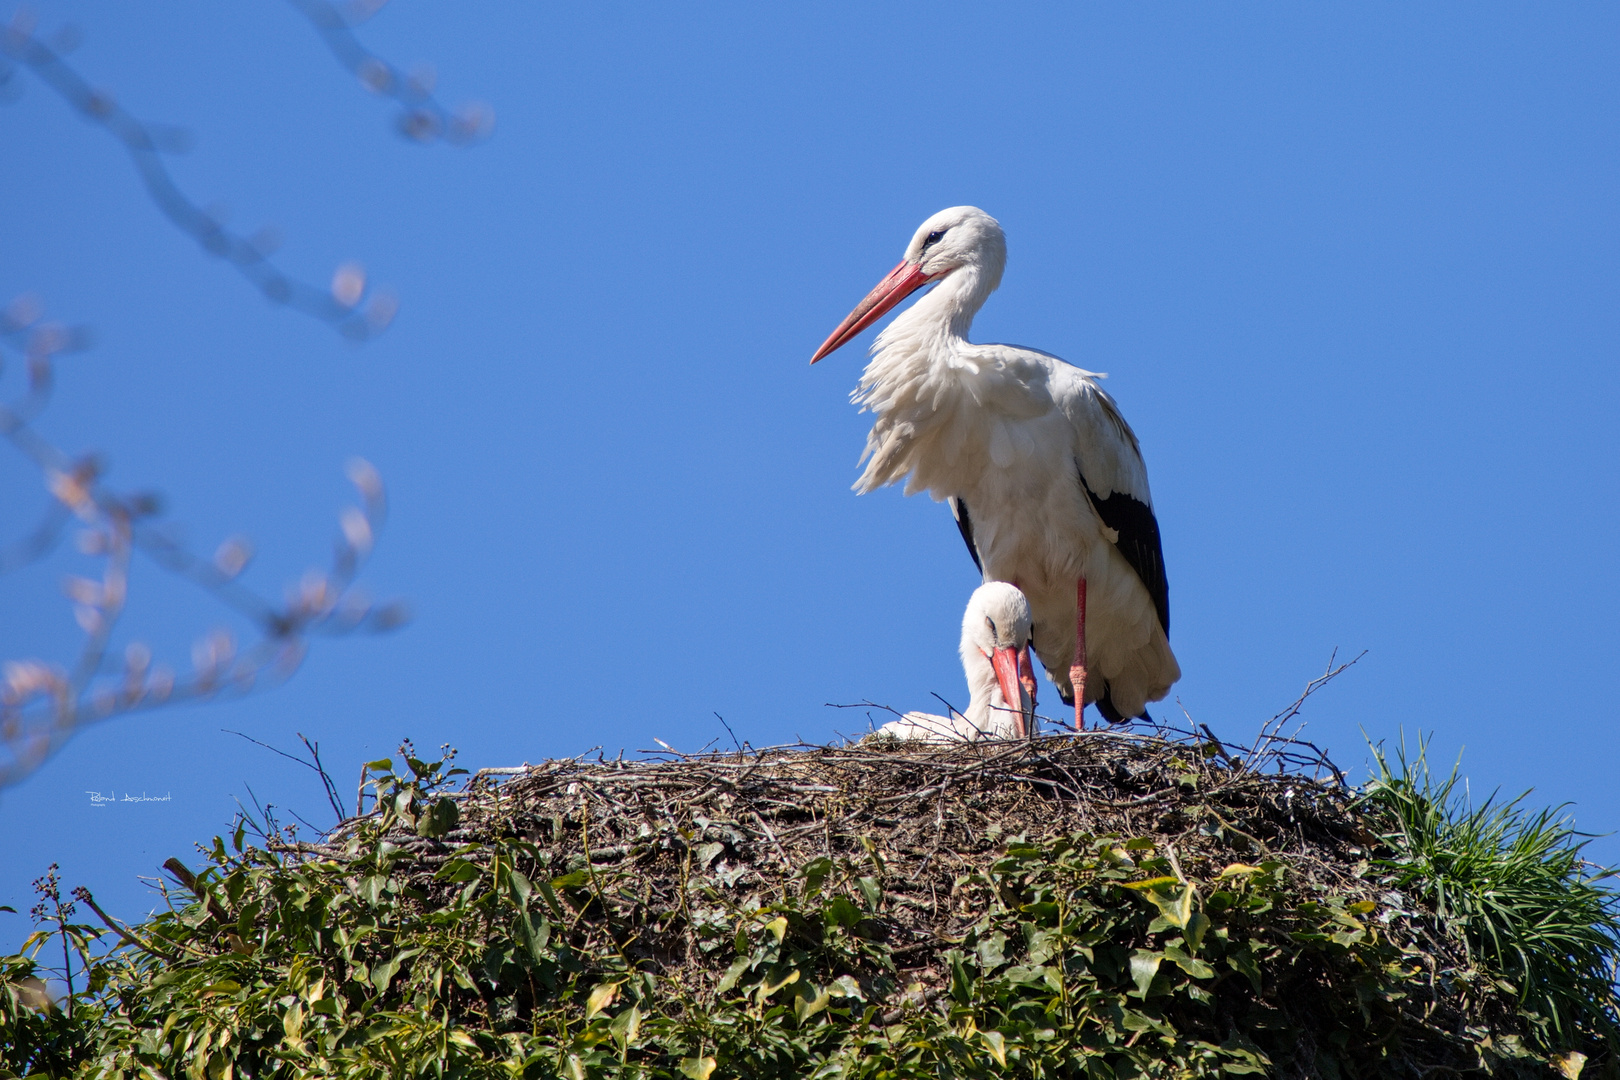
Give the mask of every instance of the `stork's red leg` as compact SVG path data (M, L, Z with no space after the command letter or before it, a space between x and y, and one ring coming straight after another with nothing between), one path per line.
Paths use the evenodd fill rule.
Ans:
M1019 662L1018 670L1020 682L1024 691L1029 696L1032 717L1037 710L1037 682L1033 672L1030 647L1026 645L1020 649L1018 654ZM1015 578L1011 583L1014 587L1023 590L1021 585Z
M1033 670L1030 648L1026 645L1018 651L1018 675L1022 690L1029 698L1029 718L1027 736L1032 738L1037 732L1037 685Z
M1083 712L1085 701L1085 691L1087 675L1086 664L1086 640L1085 635L1087 592L1087 582L1083 576L1077 583L1077 610L1076 647L1074 660L1070 670L1070 674L1075 710L1075 726L1077 731L1084 730Z
M1019 652L1019 678L1024 690L1028 695L1033 708L1037 703L1037 683L1034 675L1029 646L1024 646Z

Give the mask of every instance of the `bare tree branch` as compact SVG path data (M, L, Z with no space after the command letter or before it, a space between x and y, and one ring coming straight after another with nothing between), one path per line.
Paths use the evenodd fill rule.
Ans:
M241 580L254 552L246 537L230 537L211 555L190 549L161 518L162 502L151 493L119 490L106 481L108 466L97 453L69 454L44 435L35 423L50 402L56 359L88 345L85 330L46 320L38 301L25 297L0 312L0 443L11 446L38 471L50 502L35 524L16 536L0 537L0 574L40 562L73 532L80 551L96 562L96 572L63 583L83 637L72 659L19 658L0 664L0 789L28 775L84 725L115 715L190 701L244 694L292 675L315 637L391 630L409 618L402 603L374 604L356 583L386 518L387 497L376 469L360 458L349 462L349 476L359 493L358 504L342 511L331 561L311 569L278 601ZM273 299L362 340L383 331L397 308L391 293L369 286L365 271L353 262L339 267L328 288L298 280L270 261L276 243L264 231L251 237L234 231L177 187L164 158L188 147L182 130L141 120L65 61L71 34L36 35L34 17L25 9L0 30L0 101L12 97L24 68L124 147L151 199L171 222ZM398 105L398 131L412 141L470 145L490 132L494 114L482 104L449 111L434 96L431 69L403 72L361 45L352 29L382 7L384 0L288 0L314 26L335 58L368 88ZM250 628L243 643L223 627L206 633L193 645L190 669L156 662L152 648L136 639L114 656L114 637L128 608L131 567L137 556L197 588ZM317 743L303 739L336 813L343 817L335 786L320 764Z
M155 522L162 502L150 493L117 491L104 481L105 464L95 454L73 458L39 433L32 424L47 400L56 355L81 346L82 337L44 319L36 301L14 302L0 320L0 346L18 349L26 359L27 387L13 403L0 396L0 440L11 444L38 468L55 505L45 524L18 545L31 560L45 554L71 523L78 526L79 549L102 563L99 577L70 576L63 584L84 637L77 657L68 665L35 658L11 660L0 666L0 788L27 776L81 727L110 716L184 701L245 694L257 686L284 679L297 669L313 636L390 630L407 620L402 604L374 605L355 584L385 520L387 500L380 476L370 464L357 458L349 463L349 476L360 494L359 505L345 509L329 567L309 570L279 603L248 588L238 580L251 558L251 546L242 538L227 539L210 560L189 550ZM125 647L120 663L108 664L110 641L127 606L131 562L137 553L213 597L221 606L247 619L256 636L242 649L227 630L214 629L194 644L191 673L181 678L172 667L154 663L151 649L137 640ZM0 348L0 377L6 373L4 348Z
M150 198L174 225L195 239L206 253L224 259L269 299L327 323L354 340L366 340L385 330L399 306L391 290L371 287L364 269L355 261L338 266L328 288L302 281L280 270L270 259L278 243L273 229L248 236L229 229L220 218L191 199L176 185L163 157L189 149L190 138L179 128L141 121L69 65L58 50L34 33L35 20L29 9L20 9L9 25L0 31L0 87L9 82L11 60L29 69L89 121L108 132L125 147ZM479 141L493 128L493 113L486 105L474 104L452 112L433 98L430 68L407 75L360 45L349 27L383 6L379 3L347 4L350 14L325 0L289 0L319 31L334 55L372 91L390 97L400 105L399 131L411 140L425 143L441 139L462 146Z
M368 90L391 99L401 107L396 121L399 132L410 140L426 143L441 139L455 145L467 145L485 139L493 129L494 113L487 104L473 102L454 110L447 109L433 97L435 74L430 65L420 65L405 73L361 44L351 30L385 6L388 0L351 0L340 5L323 0L287 0L313 24L339 63L353 73Z

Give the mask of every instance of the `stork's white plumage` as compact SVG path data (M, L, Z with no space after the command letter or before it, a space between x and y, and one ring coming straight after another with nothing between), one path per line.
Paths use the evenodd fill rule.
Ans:
M1004 582L991 582L980 585L971 596L964 616L960 652L970 692L967 710L947 716L912 712L879 728L877 734L913 741L948 742L1031 737L1035 732L1033 680L1021 678L1021 667L1026 673L1033 615L1023 592Z
M1002 278L1006 248L1001 225L977 207L954 207L934 215L917 230L900 264L859 304L812 357L812 363L836 350L914 291L931 283L934 287L880 333L852 400L875 414L855 491L862 493L906 479L905 494L926 490L934 499L949 501L969 550L986 581L1013 582L1026 594L1034 615L1034 647L1065 702L1075 703L1077 728L1084 704L1093 702L1111 722L1140 714L1181 676L1168 642L1168 587L1146 471L1136 437L1093 374L1035 349L967 341L972 319Z

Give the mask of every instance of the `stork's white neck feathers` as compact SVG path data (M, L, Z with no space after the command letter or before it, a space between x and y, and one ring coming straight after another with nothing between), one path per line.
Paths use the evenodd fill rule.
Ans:
M931 359L947 361L965 345L975 316L999 283L1000 267L992 274L976 265L965 265L950 272L909 308L898 316L879 334L874 343L874 358L890 350L914 352L921 346Z
M1006 346L973 344L967 339L975 315L1000 282L1006 257L1004 236L995 220L973 208L953 208L925 221L907 254L913 259L920 239L944 229L944 237L917 264L924 272L940 275L932 289L896 318L875 339L872 356L851 398L857 405L877 415L861 461L867 466L854 488L863 493L910 476L905 493L927 489L937 498L964 495L953 468L961 460L991 460L1003 467L1014 467L1037 448L1016 421L1045 413L1052 405L1047 386L1049 356Z

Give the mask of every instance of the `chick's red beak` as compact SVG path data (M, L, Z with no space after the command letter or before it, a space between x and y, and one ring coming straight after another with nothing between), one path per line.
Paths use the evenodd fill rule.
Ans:
M1014 733L1016 738L1023 739L1030 736L1030 717L1024 703L1025 699L1020 678L1018 650L1011 647L996 648L990 657L1007 708L1016 713Z
M851 312L812 356L810 363L814 364L846 343L931 279L918 265L902 260Z

